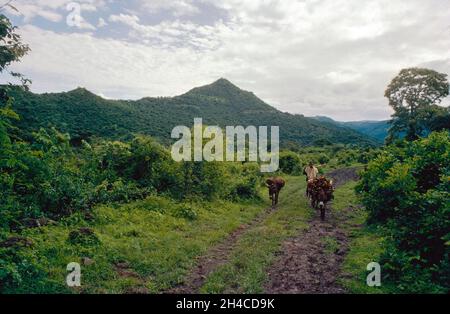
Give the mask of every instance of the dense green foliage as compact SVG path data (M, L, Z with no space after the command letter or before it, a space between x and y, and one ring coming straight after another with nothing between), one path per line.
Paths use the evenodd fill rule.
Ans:
M0 240L6 240L11 232L20 234L30 227L80 215L81 221L91 219L96 205L123 203L162 196L176 202L170 215L191 221L198 219L199 213L195 203L200 200L209 201L220 199L235 202L260 199L258 191L263 180L258 163L174 162L167 148L148 136L138 135L128 140L110 140L94 138L88 143L79 136L75 139L52 128L43 128L31 133L21 124L16 127L19 116L10 108L11 98L7 106L2 107L2 158L0 166L0 203L1 217ZM301 174L303 167L311 160L317 163L328 163L332 166L357 162L361 152L360 148L343 145L335 145L318 148L302 148L297 144L293 144L297 151L283 151L280 157L280 171L289 174ZM21 241L1 249L3 271L1 275L4 288L10 290L45 273L32 251L22 245ZM71 244L83 245L91 241L83 241L73 232L67 241ZM157 212L163 211L166 206L156 203L148 208Z
M349 166L357 164L366 164L379 153L380 149L367 147L363 148L352 145L347 145L337 144L318 147L299 147L295 145L288 146L289 149L280 152L280 171L287 174L296 175L302 175L304 167L305 167L311 162L318 166L321 172L332 169Z
M15 8L8 3L5 5L0 5L0 74L5 72L11 76L18 79L25 85L31 81L25 78L22 74L15 72L9 70L8 68L11 64L11 63L19 61L22 57L28 53L30 49L26 44L22 43L20 35L17 33L17 29L5 15L1 13L2 9L3 9L7 6L13 9Z
M385 226L389 235L388 247L383 257L384 267L390 279L402 283L403 290L416 292L448 291L450 279L449 248L450 232L450 205L449 201L450 185L450 140L448 131L433 132L429 137L412 142L403 142L388 147L376 158L368 164L367 169L362 175L362 179L357 189L369 213L369 222Z
M43 130L33 135L34 141L30 143L22 142L12 142L8 159L1 164L1 197L2 223L4 228L22 224L23 219L45 216L56 218L67 215L79 210L89 210L93 204L111 202L125 202L135 199L140 199L151 194L162 194L178 200L192 198L208 199L217 198L232 199L256 197L256 189L259 183L259 168L256 164L191 162L178 163L173 161L168 150L149 137L139 136L128 142L104 141L91 145L84 142L83 147L75 149L70 146L70 139L68 135L61 134L54 129Z
M311 145L320 140L330 143L377 145L376 140L372 140L354 130L336 125L321 122L311 118L281 112L263 102L252 93L241 90L225 79L221 79L210 85L194 89L183 95L171 98L145 98L136 101L106 100L81 88L66 93L46 94L35 94L18 90L14 94L16 111L23 117L20 127L28 133L43 127L55 126L60 131L70 133L74 142L94 136L112 139L131 139L133 133L150 135L165 143L171 143L170 133L174 127L180 125L191 126L195 117L202 117L204 124L224 126L231 125L280 126L280 139L283 146L288 140L304 145Z
M295 175L299 175L303 173L302 164L303 163L299 155L293 152L289 151L284 151L280 153L280 155L279 166L281 171L287 174Z

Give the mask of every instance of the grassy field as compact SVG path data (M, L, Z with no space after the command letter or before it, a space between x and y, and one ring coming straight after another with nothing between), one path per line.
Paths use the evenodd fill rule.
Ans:
M239 226L250 221L268 206L268 202L258 201L235 203L220 201L196 204L192 205L199 217L193 220L179 217L174 210L180 205L162 197L151 197L145 200L125 205L96 207L95 212L95 221L87 222L77 214L53 226L26 230L23 235L33 240L34 244L29 256L34 256L48 276L22 284L23 289L18 293L68 293L72 292L101 293L125 293L128 289L145 288L150 292L156 292L170 287L181 280L194 263L195 257L200 255ZM73 244L68 242L69 233L80 227L90 227L101 242L88 244ZM81 263L82 279L82 286L75 290L67 288L65 279L67 275L66 265L71 262ZM126 271L119 271L115 268L118 263L127 263ZM88 265L83 265L82 261L85 257L89 258Z

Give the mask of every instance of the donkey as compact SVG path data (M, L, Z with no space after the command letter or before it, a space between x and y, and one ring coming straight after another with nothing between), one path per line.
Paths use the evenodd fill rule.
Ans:
M285 181L283 178L279 177L271 177L273 178L268 178L266 181L266 185L268 188L269 193L269 197L272 201L272 207L273 207L278 204L278 199L280 190L285 186Z
M327 203L333 198L333 193L334 189L332 184L333 182L334 181L330 180L328 187L323 186L319 185L312 186L313 184L312 182L311 185L311 189L308 188L311 199L311 206L315 209L319 209L320 211L321 221L325 220L325 212ZM313 183L318 183L317 180Z

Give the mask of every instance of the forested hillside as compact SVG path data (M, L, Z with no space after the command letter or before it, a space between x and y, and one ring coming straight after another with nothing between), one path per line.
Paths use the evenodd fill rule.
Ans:
M322 122L327 122L335 124L341 126L350 128L355 130L372 138L374 138L382 142L384 141L388 134L389 124L389 120L375 121L368 120L364 121L352 121L346 122L336 121L328 117L321 116L317 116L313 118Z
M355 121L345 122L342 124L359 132L367 135L382 141L386 138L388 134L389 124L389 120L384 120L380 121Z
M205 124L222 126L229 125L258 125L280 126L280 136L282 145L291 142L303 145L311 145L323 143L335 143L365 145L377 145L377 141L353 130L302 116L281 112L270 106L251 93L240 89L225 79L220 79L212 84L194 89L180 96L169 98L145 98L135 101L104 99L82 88L62 93L35 94L17 89L13 93L15 109L22 118L20 126L28 134L42 127L54 126L60 131L69 133L74 139L94 136L112 139L131 139L134 132L153 136L166 143L170 140L170 133L174 126L181 125L192 126L194 117L202 117Z

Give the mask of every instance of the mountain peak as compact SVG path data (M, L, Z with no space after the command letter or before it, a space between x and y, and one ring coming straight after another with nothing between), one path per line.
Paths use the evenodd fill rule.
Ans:
M70 91L67 92L70 94L81 94L81 93L85 94L89 94L96 95L85 88L83 87L78 87Z
M225 78L220 78L211 84L210 85L222 86L226 86L230 88L234 88L239 89L238 87Z
M228 97L232 95L236 95L244 92L238 87L225 78L221 78L210 84L194 88L184 95L199 95L217 97Z

